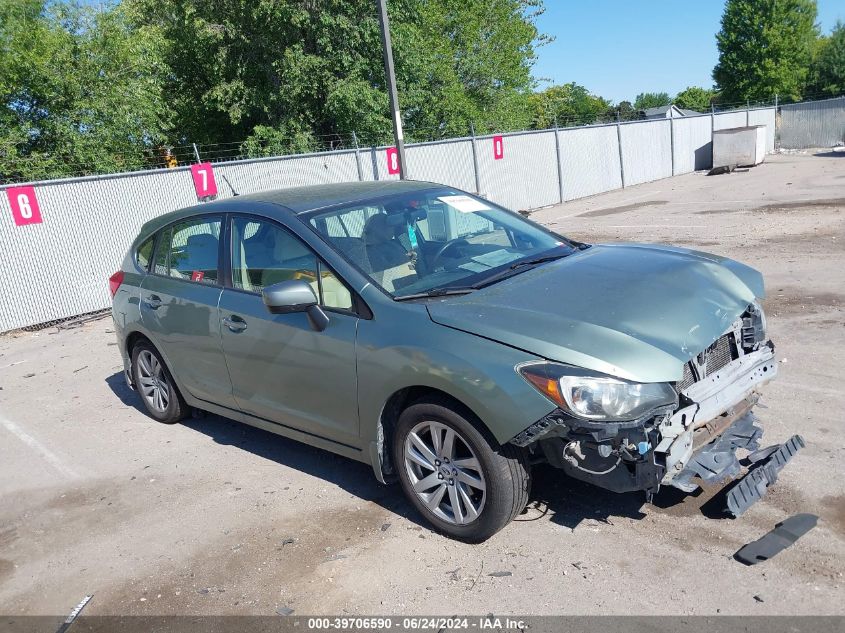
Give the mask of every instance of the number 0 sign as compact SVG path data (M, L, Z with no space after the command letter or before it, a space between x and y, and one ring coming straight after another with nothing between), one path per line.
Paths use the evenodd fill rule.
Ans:
M25 187L11 187L6 190L14 221L17 226L42 223L42 219L39 207L35 193L34 187L29 186Z
M494 160L501 160L503 157L503 136L493 136L493 154Z
M190 166L197 197L201 199L204 198L217 195L218 191L211 163L201 163Z

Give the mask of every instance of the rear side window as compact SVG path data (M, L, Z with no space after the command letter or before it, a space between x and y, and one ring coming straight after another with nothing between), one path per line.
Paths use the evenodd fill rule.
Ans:
M152 257L154 241L154 237L150 237L139 246L136 252L136 262L139 267L146 271L149 270L150 261Z
M200 283L213 285L218 283L218 263L221 220L219 216L198 218L175 224L163 230L156 255L155 272L159 274Z

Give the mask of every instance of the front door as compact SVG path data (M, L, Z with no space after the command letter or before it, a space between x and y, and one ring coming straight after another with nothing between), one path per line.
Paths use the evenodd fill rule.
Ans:
M248 216L234 216L231 221L231 271L232 287L223 290L219 306L223 346L236 400L241 410L252 415L351 446L358 445L358 418L355 346L358 316L353 312L352 295L348 289L305 243L288 230L273 222ZM324 331L314 331L305 313L271 314L263 303L260 292L263 287L289 279L303 279L309 282L330 320Z
M231 384L222 350L218 309L218 304L222 290L219 274L219 242L222 220L222 216L204 216L186 220L164 228L159 232L153 269L144 279L141 286L140 307L142 322L167 362L178 383L195 398L229 407L235 407Z

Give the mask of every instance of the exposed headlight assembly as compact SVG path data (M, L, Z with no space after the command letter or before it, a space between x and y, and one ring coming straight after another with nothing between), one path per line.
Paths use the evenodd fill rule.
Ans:
M516 369L532 386L562 409L575 417L591 421L608 422L625 422L641 419L660 408L677 405L678 395L669 383L636 383L607 376L591 374L577 368L555 363L542 362L520 365Z

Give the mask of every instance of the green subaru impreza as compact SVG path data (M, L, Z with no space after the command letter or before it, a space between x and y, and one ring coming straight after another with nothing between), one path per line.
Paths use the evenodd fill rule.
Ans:
M154 419L172 424L196 409L212 412L368 463L381 483L396 480L422 515L438 530L465 541L483 541L522 511L529 497L532 463L549 462L575 478L613 491L644 491L648 499L664 484L692 492L700 481L726 480L740 474L737 449L756 450L761 432L751 411L761 386L777 373L773 346L766 338L761 274L733 260L679 248L640 244L590 245L568 239L479 197L438 184L405 181L321 185L246 195L165 214L144 225L111 283L116 330L127 378ZM774 480L757 477L727 501L738 515ZM773 474L771 450L756 458Z

